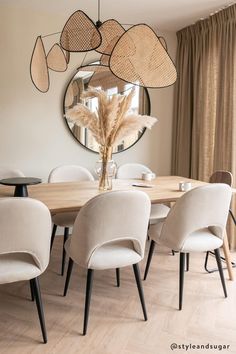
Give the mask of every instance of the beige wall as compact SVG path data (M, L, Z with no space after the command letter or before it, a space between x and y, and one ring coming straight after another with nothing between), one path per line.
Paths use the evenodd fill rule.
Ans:
M36 90L30 80L29 69L31 54L37 35L43 35L61 30L67 16L63 16L34 12L28 8L19 8L19 3L15 0L10 2L12 7L5 5L7 2L0 3L0 116L0 165L6 165L21 169L27 175L38 176L46 180L50 170L55 166L62 164L80 164L92 170L99 156L86 150L75 141L66 127L62 117L62 104L63 94L67 83L80 63L82 58L81 54L72 54L72 60L67 71L63 73L50 72L51 87L47 94L43 94ZM172 117L173 97L173 87L163 89L149 90L152 108L151 114L160 120L151 131L146 132L140 141L130 149L114 156L115 160L119 164L132 161L148 164L158 175L170 174ZM163 33L167 40L168 48L173 59L175 55L176 43L175 33ZM59 36L45 38L46 49L50 48L54 41L58 40ZM95 54L90 53L87 59L93 59Z

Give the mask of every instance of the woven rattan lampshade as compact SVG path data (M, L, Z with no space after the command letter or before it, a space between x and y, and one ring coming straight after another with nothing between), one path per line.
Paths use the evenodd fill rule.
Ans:
M69 64L70 60L70 52L65 50L64 54L65 52L65 56L67 64Z
M103 54L100 59L100 63L103 65L109 65L110 56L108 55Z
M47 63L45 50L41 36L38 36L36 40L31 59L30 67L30 71L31 79L36 88L40 91L44 93L48 91L50 83L49 80L49 76Z
M119 22L113 19L106 20L108 21L103 22L101 26L99 27L99 31L101 35L102 39L102 41L100 45L96 50L98 52L102 54L105 54L110 55L112 50L114 47L118 40L125 31L125 29L123 28Z
M155 33L150 27L144 24L140 24L132 27L121 36L111 54L109 65L111 70L116 76L125 81L141 86L153 88L159 88L172 85L177 80L177 75L175 67L171 59Z
M101 35L97 28L91 19L82 11L78 10L79 11L74 12L67 21L62 31L60 39L60 43L62 48L70 52L81 52L93 50L99 47L101 43Z
M101 72L109 70L109 67L104 65L98 64L91 64L93 65L88 65L79 67L79 69L77 70L84 71L97 72Z
M165 49L166 51L167 49L167 44L164 37L159 37L159 40Z
M55 43L51 49L50 50L47 56L47 64L48 66L51 70L61 72L66 71L67 67L67 63L65 55L58 43Z
M164 37L158 37L156 34L148 25L142 24L135 25L126 30L124 29L131 25L126 24L124 28L116 19L109 19L103 22L100 19L100 0L98 0L98 19L96 23L86 14L80 10L73 13L66 22L61 32L57 32L38 37L36 41L31 60L30 71L32 81L37 89L42 92L47 92L50 84L49 75L49 69L56 71L62 72L66 70L70 59L71 52L86 52L94 50L102 54L100 58L100 63L96 64L98 59L96 59L95 65L81 66L78 70L85 71L89 71L93 73L107 72L111 71L117 78L125 82L149 88L159 88L172 85L176 81L177 75L175 67L168 53L166 43ZM60 41L52 47L46 56L42 38L60 34ZM85 63L86 53L81 63ZM97 81L100 76L96 76Z

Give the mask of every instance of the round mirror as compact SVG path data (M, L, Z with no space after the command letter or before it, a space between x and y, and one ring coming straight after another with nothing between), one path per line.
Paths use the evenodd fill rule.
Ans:
M86 102L81 99L81 93L90 86L106 91L111 96L118 93L127 95L134 87L135 92L130 109L130 113L145 115L150 115L150 100L148 92L146 88L140 87L126 82L113 75L107 66L97 64L97 62L84 67L80 67L70 81L65 91L63 107L64 113L64 118L70 131L76 140L86 148L94 152L99 152L99 146L88 129L77 125L68 121L65 116L66 111L78 103L84 103L92 111L96 111L97 107L97 98L86 99ZM144 128L141 132L135 133L131 136L126 138L120 143L113 148L113 153L121 152L129 148L137 142L146 130Z

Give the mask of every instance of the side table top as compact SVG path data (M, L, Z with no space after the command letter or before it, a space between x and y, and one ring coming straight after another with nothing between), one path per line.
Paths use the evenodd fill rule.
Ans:
M43 181L39 178L31 177L15 177L11 178L7 178L3 179L0 180L0 184L11 186L26 185L32 185L41 183Z

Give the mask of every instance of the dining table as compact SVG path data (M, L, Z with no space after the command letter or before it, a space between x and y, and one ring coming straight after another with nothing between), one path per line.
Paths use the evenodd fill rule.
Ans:
M42 184L32 185L28 186L28 196L41 201L48 207L52 215L63 212L74 212L78 211L92 198L100 194L110 192L99 190L98 181L79 181L77 182L40 183ZM145 192L149 197L152 204L171 204L177 201L185 192L179 189L180 183L185 182L191 182L191 188L207 185L208 183L202 181L186 178L179 176L159 176L150 181L145 181L137 179L114 179L112 182L112 191L125 190L139 190ZM234 279L231 258L227 235L226 233L223 243L223 250L230 281ZM12 197L14 194L14 188L7 186L0 186L0 198Z

